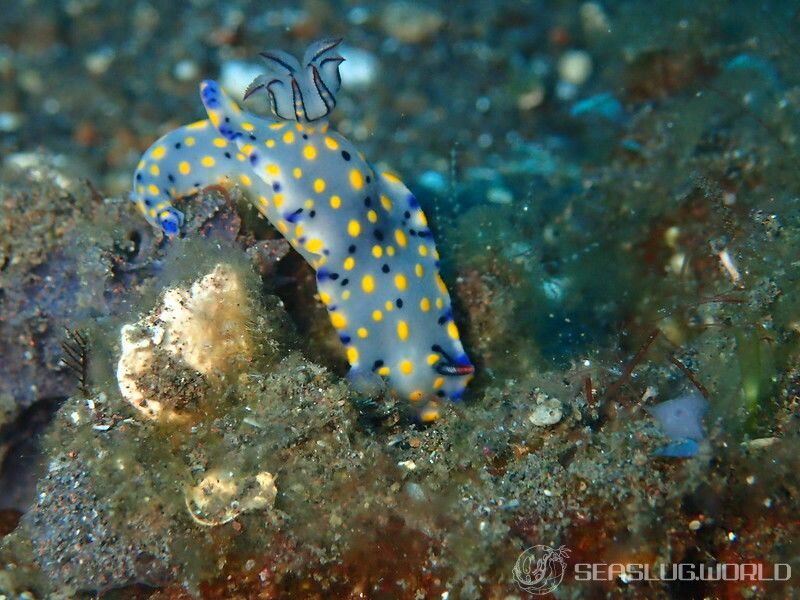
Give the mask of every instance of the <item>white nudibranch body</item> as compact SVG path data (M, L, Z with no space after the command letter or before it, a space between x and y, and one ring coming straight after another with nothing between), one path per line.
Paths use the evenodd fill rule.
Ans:
M302 67L293 57L277 50L262 54L272 69L249 86L246 97L262 89L268 93L276 120L245 113L212 81L202 81L199 91L209 118L177 129L155 142L144 154L135 173L133 200L149 222L171 236L178 234L184 217L172 204L173 198L194 193L206 186L230 181L244 187L258 208L316 270L319 295L342 342L351 367L350 378L355 384L370 387L382 381L415 404L423 421L436 418L440 399L459 400L475 370L464 351L452 314L450 297L439 272L439 257L426 218L416 199L395 174L376 171L350 142L319 121L335 106L340 58L332 53L338 40L314 43L307 52Z

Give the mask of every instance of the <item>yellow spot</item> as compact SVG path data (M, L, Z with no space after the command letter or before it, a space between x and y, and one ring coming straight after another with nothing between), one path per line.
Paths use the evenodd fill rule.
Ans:
M214 127L218 127L220 125L221 119L219 113L215 111L208 111L209 119L214 126Z
M278 122L269 125L269 128L273 130L279 130L285 127L286 123L284 122Z
M392 183L401 183L400 179L395 175L393 173L387 172L383 172L382 174L386 180L387 180Z
M373 210L369 210L367 214L368 220L372 223L376 223L378 219L378 217L377 213Z
M282 220L278 222L278 226L277 226L280 232L285 235L288 233L288 226L286 222ZM277 203L276 201L276 206L281 206ZM272 199L275 200L275 198Z
M275 146L275 142L273 139L269 139L265 141L265 146L269 148L273 148Z
M244 130L250 132L254 130L255 129L254 125L248 122L242 122L241 125Z
M157 146L153 151L151 155L155 160L159 160L165 156L166 152L166 148L163 146Z
M144 187L142 185L138 185L140 186L137 186L137 194L142 195L144 191Z
M323 304L327 305L331 302L331 298L329 294L325 292L319 292L319 297Z
M336 312L332 312L330 316L333 326L338 330L345 328L347 324L346 318L340 313Z
M389 376L391 371L389 367L387 366L383 366L378 369L377 373L382 376Z
M419 254L422 256L427 256L428 254L428 248L424 244L420 244L418 250Z
M391 301L387 300L384 305L385 309L387 312L391 312L394 308L394 304Z
M245 174L241 174L240 176L240 180L243 185L247 186L251 186L252 182L250 178Z
M397 333L398 337L402 342L408 339L409 332L407 323L401 319L397 324Z
M279 193L280 194L275 194L273 197L273 202L275 206L279 208L283 205L284 199L283 195Z
M227 142L224 138L218 137L213 140L214 147L215 146L221 148L223 148L227 146Z
M361 283L362 289L366 293L373 293L375 286L374 278L370 275L365 275L362 279ZM375 314L373 313L373 319ZM380 320L379 318L375 320Z
M363 177L360 171L356 169L352 169L349 174L349 179L352 186L355 190L360 190L363 186Z
M372 313L372 319L377 322L381 321L383 317L383 313L379 310L374 310Z
M303 156L308 160L314 160L317 155L317 151L314 145L306 145L303 150Z
M330 198L330 204L332 208L336 209L340 208L341 204L341 198L335 195Z
M205 167L212 168L215 164L215 160L213 157L209 156L204 156L201 160L201 164Z
M456 325L452 320L447 323L447 332L450 337L455 340L459 339L459 334Z
M393 206L391 200L386 196L381 194L380 199L381 204L386 211L389 212L392 210Z
M287 144L291 144L294 142L295 136L294 132L292 131L287 131L283 136L283 142Z
M306 199L304 202L304 207L307 209L312 209L314 206L314 201L310 199Z
M348 226L348 234L353 237L357 237L360 233L361 229L360 222L354 219L349 221Z
M368 331L365 327L361 327L357 329L357 334L360 338L364 338L368 337Z
M440 297L438 297L435 302L437 309L442 309L443 307L443 299Z
M375 244L372 249L372 253L375 258L380 258L383 254L383 248L379 245Z
M418 219L423 225L427 226L428 222L426 216L422 210L419 210L417 214L418 218Z
M302 178L302 169L298 167L295 167L292 172L294 177L298 179Z
M244 161L246 157L245 156L243 153L240 152L236 154L236 156L237 160L242 161Z
M347 357L348 361L352 366L358 363L359 354L356 348L352 346L347 348Z
M299 238L303 235L304 231L303 225L302 224L298 224L295 228L295 237Z
M246 144L240 148L241 153L244 153L245 155L249 155L252 153L253 149L253 145L251 144Z
M424 270L423 266L419 263L418 262L415 266L415 272L416 276L421 278L424 274Z
M265 196L261 195L259 197L259 201L261 205L265 206L265 207L269 205L269 201L268 200Z
M208 126L208 121L206 120L201 120L190 124L187 127L187 129L203 129Z
M159 194L159 190L157 186L153 184L150 184L147 189L149 193L153 195L157 195Z
M409 394L408 398L412 401L417 401L421 400L423 396L423 392L420 390L415 390L410 393Z
M407 288L407 282L406 277L402 274L397 274L394 278L394 283L398 290L403 291Z
M434 381L432 385L433 389L437 390L443 386L445 382L444 377L437 377Z
M146 164L146 163L143 159L139 161L136 168L138 170L142 170Z
M156 215L156 211L155 209L151 209L148 211L148 215L152 218L154 218Z
M280 170L278 166L275 164L268 164L265 168L266 172L270 175L274 176L278 176L280 174Z
M331 137L330 136L326 136L324 141L326 146L330 149L334 150L338 149L339 145L337 141Z
M316 238L312 238L306 243L306 247L309 251L313 253L320 253L323 247L323 244L321 240Z
M343 268L348 271L353 269L355 265L355 261L353 257L349 257L347 258L346 258L343 264Z
M402 248L407 247L407 239L405 233L400 229L396 229L394 233L398 245Z
M424 410L420 412L419 417L422 422L429 423L434 421L439 418L439 411L437 405L430 405L432 406L427 406Z
M178 168L181 175L188 175L191 171L191 167L190 163L186 161L183 161L179 163Z
M400 371L405 375L409 375L413 372L414 368L412 362L406 359L400 362L399 367Z
M440 356L437 354L432 353L427 356L427 364L431 366L435 364L440 360Z
M313 184L313 188L316 193L321 193L325 190L326 184L325 180L319 178L315 179L315 180Z
M151 174L155 176L157 176L160 174L160 170L157 164L152 164L149 169Z
M395 249L392 245L388 246L387 245L386 252L388 255L389 256L394 256L395 254Z
M347 300L349 299L351 295L351 291L350 290L346 290L342 292L341 296L343 300Z
M420 301L420 310L423 312L427 312L430 310L431 306L430 300L426 297L423 297Z
M445 284L440 275L440 274L437 273L436 278L436 282L438 287L443 294L447 293L447 289Z
M189 147L194 146L196 141L194 137L190 136L184 139L184 144Z

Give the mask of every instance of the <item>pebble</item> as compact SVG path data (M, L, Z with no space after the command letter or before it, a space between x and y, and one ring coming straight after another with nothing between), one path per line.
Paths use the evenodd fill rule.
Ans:
M223 63L220 75L220 82L222 87L235 98L242 98L247 87L255 78L264 73L264 67L257 63L235 60L230 60Z
M389 4L384 10L381 17L381 23L386 33L403 42L411 44L417 44L432 38L444 24L444 17L437 10L411 2L403 1L397 1Z
M9 133L16 131L20 126L22 122L22 116L20 113L5 111L0 111L0 132Z
M442 174L432 170L429 170L422 173L422 175L417 179L419 184L433 192L441 194L445 193L449 187L446 179Z
M84 66L91 75L102 75L108 70L115 58L116 54L112 47L104 47L87 55L84 59Z
M180 61L174 66L173 73L174 76L177 80L186 82L197 79L200 71L199 67L195 61L189 59L185 59Z
M531 413L528 418L533 425L541 427L555 424L560 421L563 415L562 409L559 401L555 399L540 401Z
M586 82L591 75L593 66L592 59L588 52L581 50L567 50L560 58L558 64L558 73L561 80L576 86L581 85Z
M361 49L346 46L340 49L340 54L345 60L340 67L340 73L343 87L349 89L363 89L372 85L377 78L379 67L379 63L376 57L372 53Z
M493 187L488 190L487 195L487 199L490 203L504 205L512 204L513 199L513 195L508 189L501 187Z
M405 486L405 492L407 496L416 501L422 502L427 498L423 489L419 484L412 482L408 482Z
M579 14L583 30L587 33L610 33L610 25L608 17L603 7L598 2L586 2L579 8Z

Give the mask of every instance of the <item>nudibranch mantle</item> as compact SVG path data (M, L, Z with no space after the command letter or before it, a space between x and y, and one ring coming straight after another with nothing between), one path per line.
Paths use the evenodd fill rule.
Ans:
M296 81L297 60L292 63L276 51L263 55L268 62L276 56L287 68L283 81L257 79L248 90L248 95L262 87L270 94L275 120L243 112L213 80L201 82L200 94L209 118L176 129L155 142L143 156L135 172L133 200L149 222L174 237L183 223L183 214L172 205L173 199L197 192L205 186L229 182L242 186L260 211L315 269L319 295L346 351L351 382L368 390L384 382L414 404L422 421L435 419L441 399L459 400L475 371L463 348L452 313L449 293L439 273L439 256L425 216L417 200L395 174L376 171L357 149L320 119L333 107L338 86L338 59L334 81L331 66L331 50L339 41L315 43L306 54L306 68L311 74L302 85ZM312 101L307 95L323 88L319 98ZM317 76L323 72L327 84Z

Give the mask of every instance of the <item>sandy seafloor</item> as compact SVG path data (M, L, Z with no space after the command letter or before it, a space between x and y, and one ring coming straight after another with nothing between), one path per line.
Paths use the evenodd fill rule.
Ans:
M787 598L800 596L800 252L800 8L796 2L541 2L324 2L9 0L0 9L0 598L529 598ZM422 426L390 392L371 399L348 388L343 351L315 293L313 271L256 212L238 186L208 190L180 205L187 215L181 239L166 241L138 215L127 198L138 157L160 134L204 116L197 82L213 77L235 92L259 72L258 51L278 47L299 54L312 40L331 35L344 37L343 87L330 124L360 147L370 160L398 171L429 215L465 345L479 371L462 403L446 407L438 422ZM206 373L178 356L154 352L137 383L176 418L150 419L122 398L117 379L122 324L153 319L166 294L188 288L222 264L225 284L198 328L221 353L199 352L217 365ZM789 581L638 581L628 572L583 582L575 569L583 563L664 566L757 563L765 576L794 569ZM546 595L531 595L515 582L513 567L523 551L536 545L566 550L554 573L564 579ZM655 419L653 407L675 398L681 409Z

